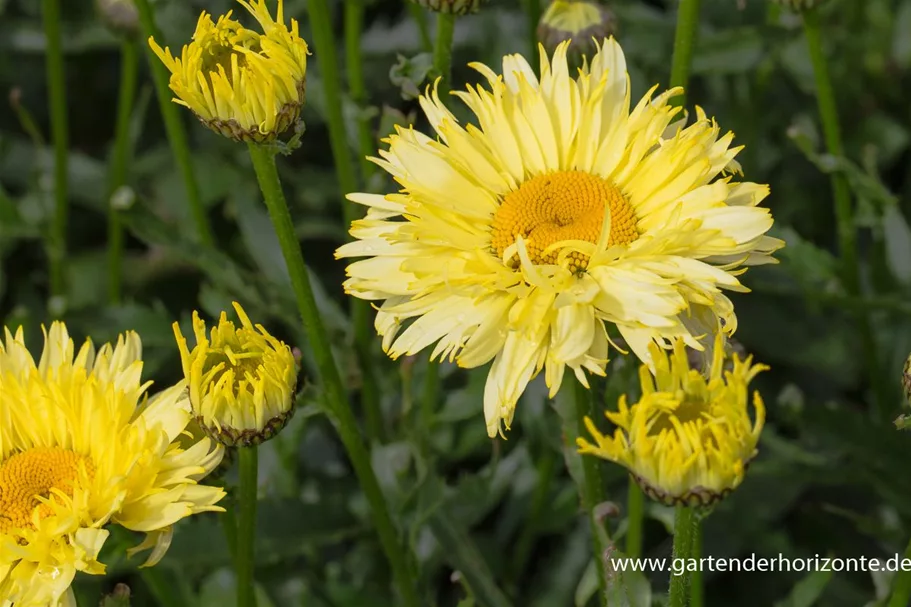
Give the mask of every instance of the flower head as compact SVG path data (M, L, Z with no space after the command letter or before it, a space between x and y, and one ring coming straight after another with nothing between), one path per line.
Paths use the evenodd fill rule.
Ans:
M480 6L488 0L411 0L415 3L431 11L442 13L448 13L456 15L462 15L479 12Z
M552 0L541 17L537 31L538 38L549 52L553 52L560 43L569 41L571 52L579 53L598 50L595 40L600 40L615 33L616 27L616 20L613 14L603 5L597 2L586 0Z
M305 94L306 58L309 53L306 42L298 36L298 23L292 19L290 31L284 23L283 0L278 0L277 18L273 19L264 0L237 0L257 20L263 30L262 34L245 28L231 17L231 10L214 22L206 11L201 14L191 43L184 46L180 58L173 58L168 48L163 49L150 37L149 45L171 72L170 87L177 96L176 102L190 108L204 124L223 135L237 140L258 143L272 140L297 122Z
M765 419L764 405L758 391L753 394L754 421L748 412L749 382L760 372L769 368L764 365L753 365L751 356L742 361L735 353L732 370L726 370L722 335L717 334L713 359L708 377L691 368L683 340L676 340L670 356L655 344L650 346L656 369L655 378L644 364L640 369L642 396L638 403L628 408L625 396L620 398L617 412L607 412L606 417L617 426L612 438L602 434L588 417L585 421L594 443L580 437L577 441L581 453L594 455L619 463L628 469L650 497L667 504L707 505L723 497L741 483L746 467L756 453L756 447Z
M115 347L106 343L97 353L89 340L74 354L74 344L62 323L54 323L45 335L45 347L37 365L26 348L21 327L14 335L7 331L0 346L0 606L49 607L68 603L71 583L77 571L103 575L106 566L97 560L112 523L146 534L146 540L129 553L152 549L145 566L155 565L169 547L174 522L197 512L223 510L215 505L224 495L223 489L198 484L221 460L223 448L207 438L182 447L178 440L191 417L184 384L174 386L149 399L144 396L150 382L141 383L141 342L132 331L120 337Z
M765 234L773 224L769 211L756 205L768 195L768 186L736 181L730 173L739 171L730 133L722 135L718 125L697 108L695 123L685 128L671 123L679 110L668 103L679 87L653 98L651 92L632 109L624 55L615 40L604 40L594 57L572 78L566 63L567 42L558 47L551 62L542 51L540 79L520 55L505 56L502 76L483 64L473 64L488 83L456 94L477 116L478 126L462 126L433 91L420 99L422 107L439 138L435 140L412 129L399 129L374 161L394 176L402 190L388 195L353 193L347 198L369 208L366 218L354 222L350 231L356 240L337 249L337 257L368 257L348 265L345 291L362 299L381 300L375 325L390 356L412 355L436 342L430 357L446 357L469 369L493 361L483 396L489 436L509 427L517 400L529 381L543 369L552 396L558 391L567 366L587 386L586 371L603 376L608 354L607 324L614 325L634 353L650 362L649 344L681 337L693 348L704 348L696 336L736 330L733 306L721 289L745 291L736 277L744 266L772 262L771 253L783 244Z
M282 429L293 413L297 368L291 349L266 331L262 325L254 326L240 305L233 303L241 324L239 328L222 313L218 325L212 329L210 339L206 334L206 325L195 311L192 320L197 345L190 351L177 323L173 327L180 351L185 376L189 386L190 401L196 420L204 431L227 446L252 446L269 439Z
M113 31L133 38L138 33L140 28L138 10L133 0L95 0L96 9L104 24Z

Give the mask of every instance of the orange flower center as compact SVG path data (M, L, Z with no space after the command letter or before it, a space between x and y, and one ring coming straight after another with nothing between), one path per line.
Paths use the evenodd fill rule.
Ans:
M90 479L94 474L94 466L88 458L70 450L56 447L37 447L10 456L0 464L0 535L11 530L31 527L36 508L40 519L53 512L47 501L61 502L61 494L72 498L83 466Z
M557 264L559 250L546 251L551 245L563 241L584 241L596 244L600 237L606 209L610 209L610 230L608 245L628 244L639 237L634 209L621 191L611 183L587 172L573 170L550 173L532 178L505 196L493 219L492 230L492 247L500 258L519 236L523 237L531 261L537 265ZM568 257L569 269L574 272L587 269L589 256L573 250ZM518 266L518 258L513 257L510 262L514 267Z

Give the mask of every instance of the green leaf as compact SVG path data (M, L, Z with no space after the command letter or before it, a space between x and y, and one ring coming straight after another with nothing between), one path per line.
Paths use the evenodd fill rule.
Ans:
M764 50L763 39L758 30L752 27L726 29L700 36L693 56L692 74L710 74L714 75L742 73L747 72L755 68L763 57Z
M429 527L442 548L446 561L464 577L478 602L486 607L509 607L513 604L497 585L484 557L477 548L464 528L441 507L428 520Z
M421 53L412 57L407 57L403 55L398 55L397 63L390 69L389 76L392 83L399 88L402 98L406 100L416 99L423 91L425 82L433 67L432 56L428 53Z
M908 32L911 31L911 0L904 0L900 5L894 17L894 22L892 44L892 57L896 64L901 69L906 69L911 66L911 37L908 36Z
M783 600L775 603L775 607L811 607L816 603L824 591L833 576L833 572L830 567L826 570L814 571L806 576L794 586L790 594Z
M886 259L893 276L904 285L911 285L911 229L897 204L887 204L883 212L882 219L882 227L886 249Z

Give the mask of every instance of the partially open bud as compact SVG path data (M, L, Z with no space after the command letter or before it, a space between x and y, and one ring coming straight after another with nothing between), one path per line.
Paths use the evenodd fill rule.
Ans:
M138 11L133 0L95 0L95 4L97 12L106 26L115 33L121 34L129 37L133 37L137 35L140 29Z
M812 9L822 4L826 0L773 0L771 1L797 12L801 12Z
M180 351L185 377L189 388L190 402L194 417L202 430L212 438L227 446L253 446L270 439L283 428L292 415L297 372L294 357L289 347L271 335L260 325L253 325L240 305L233 303L242 326L238 327L223 312L216 327L211 330L211 336L207 337L205 324L195 311L192 319L197 344L191 351L176 322L173 327Z
M613 14L604 6L596 2L585 0L553 0L543 14L540 20L537 32L539 40L551 54L559 44L565 41L570 40L570 52L580 55L598 50L593 38L599 40L612 36L616 30L616 20Z
M718 334L713 350L713 359L707 374L691 368L683 340L676 341L671 355L653 343L649 348L656 369L654 378L645 364L639 369L643 397L630 408L624 395L620 398L618 411L605 413L616 427L613 436L602 434L588 417L584 420L594 442L581 437L576 440L581 453L594 455L624 465L649 497L667 505L708 506L728 495L742 482L747 467L757 452L757 444L765 419L765 409L759 394L755 391L750 408L748 385L755 375L766 369L766 365L752 364L751 356L742 361L735 353L732 369L727 370L722 336Z
M488 0L411 0L415 3L429 10L436 12L460 15L478 12L481 5Z
M170 87L177 97L176 102L191 109L206 126L225 136L238 141L261 143L272 141L297 123L305 97L307 44L298 34L298 23L292 19L290 29L284 24L283 1L278 0L277 17L273 19L264 0L237 0L257 20L263 30L262 34L244 27L231 17L231 10L213 23L211 16L204 11L199 18L192 42L184 47L179 57L173 57L168 48L163 49L150 38L148 44L171 72Z

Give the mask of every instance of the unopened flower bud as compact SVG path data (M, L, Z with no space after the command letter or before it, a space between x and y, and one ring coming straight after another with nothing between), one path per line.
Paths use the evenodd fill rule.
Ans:
M137 35L140 29L138 10L133 1L134 0L95 0L96 11L106 26L115 33L122 34L129 37L133 37Z
M481 5L488 0L411 0L415 3L427 9L435 12L459 15L479 12Z
M613 35L616 30L616 18L604 5L588 0L553 0L543 14L540 20L537 31L538 39L549 52L553 52L560 43L570 40L569 51L578 55L597 52L597 47L593 38L599 41Z
M191 351L176 322L174 328L189 390L190 404L197 423L206 434L224 445L245 447L257 445L275 436L292 416L296 383L296 364L290 348L267 332L261 325L254 326L240 305L235 302L234 306L241 323L239 328L223 312L217 325L207 338L205 324L195 311L192 319L197 344Z

